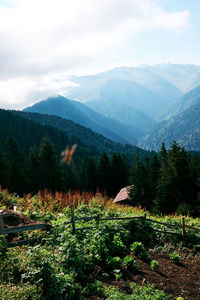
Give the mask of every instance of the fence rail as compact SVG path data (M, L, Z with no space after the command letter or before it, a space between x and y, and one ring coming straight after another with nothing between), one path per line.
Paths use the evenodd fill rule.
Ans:
M82 231L95 228L91 226L79 228L76 227L76 221L83 221L87 222L93 220L98 224L102 221L116 221L121 220L128 221L136 219L140 219L146 222L149 222L176 229L179 227L181 229L181 233L173 232L157 229L153 229L153 232L154 231L166 234L182 235L183 239L185 238L186 234L186 229L192 230L198 232L200 232L200 228L194 227L190 225L186 225L185 223L185 219L186 218L182 217L180 224L174 225L176 224L171 224L154 220L146 217L146 213L144 216L121 217L114 217L102 218L98 215L90 217L81 217L79 218L74 216L74 208L75 207L71 206L71 220L63 223L63 225L72 224L72 234L76 234L77 231ZM49 230L53 227L50 223L46 223L30 225L14 227L6 228L4 226L3 218L12 215L7 213L5 214L0 214L0 235L4 235L8 234L21 232L26 231L30 231L42 229L43 230ZM13 247L18 246L25 245L33 241L33 239L31 240L26 240L9 243L6 245L9 247Z

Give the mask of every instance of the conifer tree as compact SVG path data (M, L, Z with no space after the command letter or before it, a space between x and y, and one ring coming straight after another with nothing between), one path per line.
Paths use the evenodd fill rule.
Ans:
M122 156L118 153L119 154L114 153L112 157L111 167L110 178L110 182L108 190L108 195L111 196L116 196L120 189L126 186L128 182L128 168L125 160L125 156L123 159Z
M63 188L63 180L61 171L61 167L58 164L56 156L54 147L53 145L48 138L43 138L40 146L39 153L39 160L40 164L39 171L40 177L39 175L40 181L40 189L43 189L41 190L47 189L53 192L57 190L62 190Z
M99 188L102 193L106 193L109 194L109 189L111 174L111 167L109 159L106 153L104 152L100 159L98 169L99 167Z
M152 209L152 188L151 169L148 160L147 160L143 163L140 159L138 154L136 151L135 162L133 166L131 174L130 183L133 186L130 190L130 200L131 202L134 206L139 205L146 208L150 210Z
M188 205L188 209L194 198L193 192L194 184L191 174L189 165L188 158L186 151L175 142L171 146L168 152L168 159L167 164L162 164L161 169L161 173L157 188L158 188L156 203L157 207L161 212L168 213L176 212L178 208Z
M0 152L0 186L3 187L5 186L5 178L6 174L5 163L4 157L2 152Z
M79 189L79 182L77 177L77 173L75 169L74 167L73 169L73 165L66 165L66 164L62 166L62 171L64 182L64 189L65 191L72 190L74 191Z
M27 192L28 187L27 186L27 169L25 161L25 159L17 144L15 140L11 134L9 134L7 138L6 145L6 186L9 190L11 192L15 192L21 195L26 192Z
M29 187L30 185L29 191L33 193L37 193L39 190L41 186L40 181L40 160L38 151L36 147L32 147L30 150L29 159L29 182L30 180Z
M82 191L95 192L98 186L98 173L96 165L93 159L91 158L85 158L82 164L80 174L80 187Z

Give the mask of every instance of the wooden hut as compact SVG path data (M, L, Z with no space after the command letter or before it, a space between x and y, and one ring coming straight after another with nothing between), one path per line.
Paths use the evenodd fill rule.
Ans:
M130 200L129 194L130 188L131 190L132 186L129 186L122 188L119 192L114 199L112 203L119 203L124 204L128 203L129 199Z

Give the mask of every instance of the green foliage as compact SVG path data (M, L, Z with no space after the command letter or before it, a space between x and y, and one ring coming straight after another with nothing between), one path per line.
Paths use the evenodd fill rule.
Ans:
M150 263L150 268L153 270L157 270L159 268L159 264L158 261L154 260L153 259Z
M135 162L132 169L130 180L132 187L130 190L130 203L133 205L139 205L143 207L143 208L150 209L152 205L153 199L153 187L151 171L148 159L144 162L141 161L139 157L138 153L136 153Z
M134 272L138 270L138 265L134 258L131 256L125 256L123 259L123 265L127 267L130 271Z
M121 269L122 265L122 261L120 257L116 257L108 256L108 258L106 260L106 264L108 267L108 268L112 270L117 269Z
M148 260L148 253L145 249L143 244L140 242L134 242L134 243L130 245L130 248L133 253L141 259Z
M113 240L112 243L111 248L111 252L115 255L123 256L126 253L127 249L122 240L120 236L119 235L115 235Z
M7 191L9 190L3 189L0 187L0 206L5 206L4 209L6 208L9 209L13 209L13 206L17 204L20 198L16 194L12 194Z
M118 288L109 286L105 288L107 298L106 296L106 299L109 300L122 300L120 299L129 300L167 300L171 298L172 300L172 297L166 295L164 292L157 289L156 289L154 285L146 284L148 285L142 286L137 286L136 283L132 282L130 285L131 290L131 294L128 294L128 295L120 291L119 290Z
M18 293L11 287L16 286L21 293L26 290L25 295L33 295L32 298L36 297L34 293L37 292L38 299L59 299L57 300L69 299L73 300L80 299L89 299L95 296L101 299L131 299L164 300L169 298L162 291L156 290L152 285L137 286L131 284L132 293L128 295L116 289L109 287L112 293L99 281L112 280L123 280L127 279L127 269L130 272L137 272L138 266L135 260L128 251L129 247L140 259L148 260L148 254L140 240L135 243L133 239L141 230L145 233L145 229L150 232L151 228L144 219L136 219L134 221L115 221L101 222L97 226L95 220L89 220L87 226L82 220L76 221L76 227L93 227L92 230L77 231L77 235L72 235L71 230L71 225L63 225L70 217L70 209L66 208L56 214L52 212L52 220L53 226L50 233L45 236L38 232L38 234L42 239L42 245L10 249L6 250L5 256L1 259L0 270L0 291L5 294L6 289L10 287L10 299L18 299ZM93 199L88 205L83 204L79 204L75 212L76 217L90 216L98 214L102 216L108 215L121 216L129 216L132 212L133 208L129 210L118 209L112 206L106 206L97 199ZM170 218L165 217L161 219L174 224L178 223L178 217ZM200 220L190 219L188 216L187 222L193 220L193 225L198 226ZM152 261L149 267L157 268L158 262ZM31 205L39 205L35 196ZM37 214L37 219L40 215L38 209ZM134 228L134 234L130 229ZM27 237L32 236L28 232ZM155 239L158 245L160 241Z
M4 284L0 284L0 298L3 300L41 300L43 299L41 291L36 285L32 285L27 283L21 283L17 285L16 285L9 283L5 285Z
M173 263L177 264L180 263L181 257L178 253L174 252L173 252L169 254L170 259Z

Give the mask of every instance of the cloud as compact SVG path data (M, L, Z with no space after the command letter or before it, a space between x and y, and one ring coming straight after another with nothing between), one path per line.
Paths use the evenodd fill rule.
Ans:
M0 101L3 105L22 106L31 102L35 99L40 98L50 93L65 92L66 77L68 73L85 73L112 66L116 63L125 62L126 52L130 50L130 40L138 33L156 29L174 32L179 32L188 28L189 24L189 13L185 11L166 13L161 6L157 5L151 0L72 0L10 0L3 2L10 4L0 6ZM63 89L52 83L62 80Z

